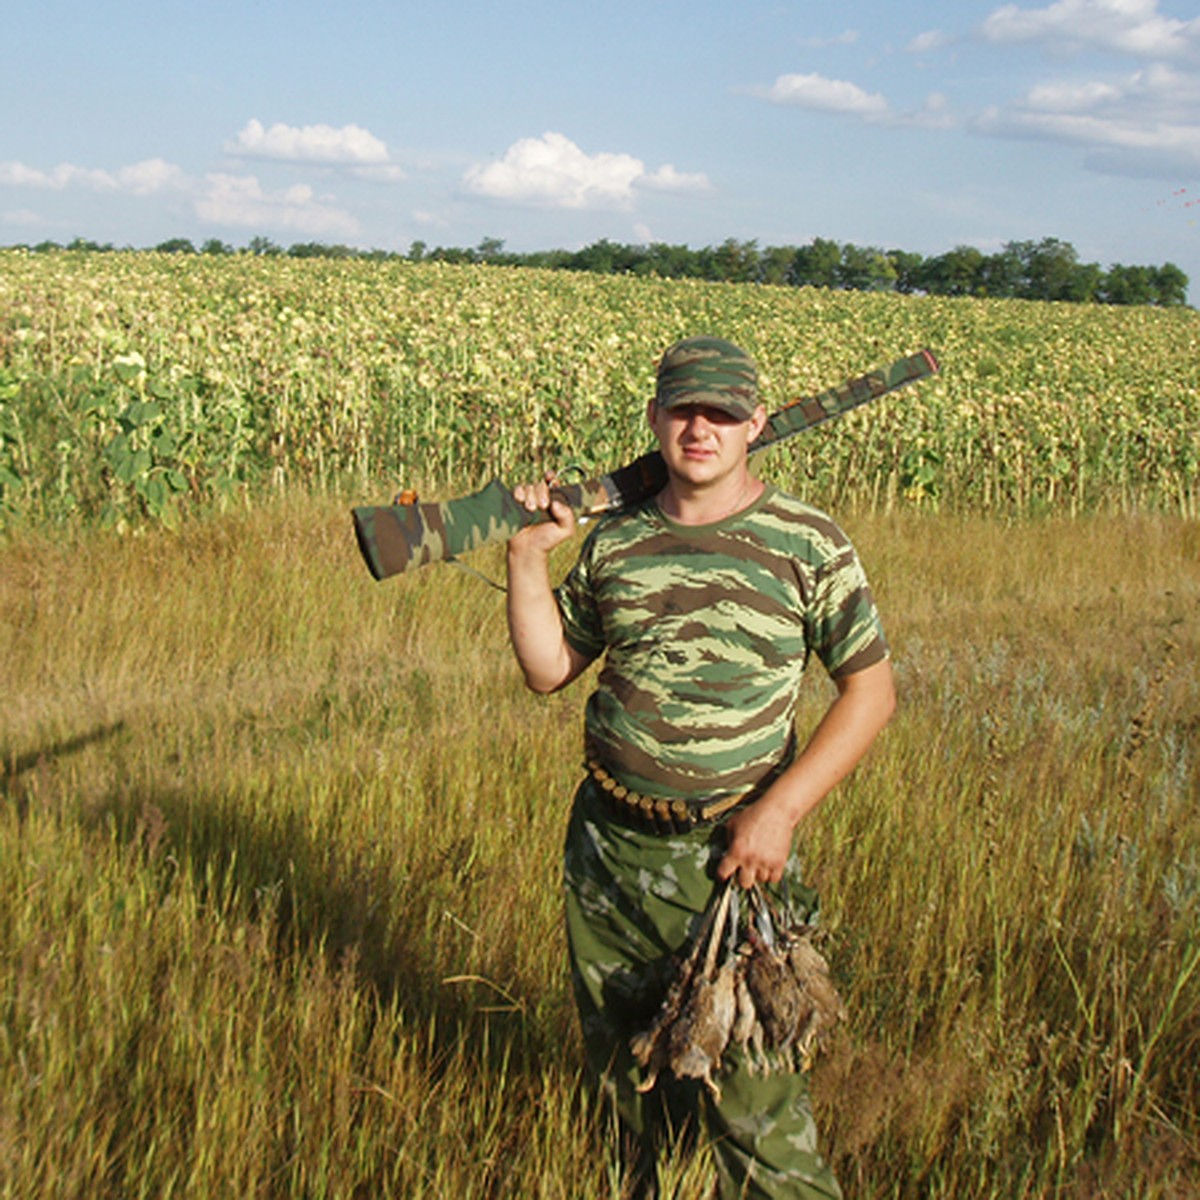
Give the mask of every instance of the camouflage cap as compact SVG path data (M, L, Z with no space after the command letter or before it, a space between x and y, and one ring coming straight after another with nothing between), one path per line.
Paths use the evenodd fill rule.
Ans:
M656 400L658 406L667 410L680 405L693 404L710 406L742 420L750 419L758 404L757 375L754 361L749 354L730 342L715 337L701 336L681 340L666 350L658 366Z

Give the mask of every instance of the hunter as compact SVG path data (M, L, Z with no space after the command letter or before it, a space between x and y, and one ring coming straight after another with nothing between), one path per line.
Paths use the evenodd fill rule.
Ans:
M564 688L602 655L604 661L585 709L585 775L576 792L565 842L564 875L569 962L591 1074L616 1107L634 1186L653 1193L656 1158L698 1122L713 1146L722 1197L840 1196L834 1173L820 1153L805 1075L791 1072L756 1073L731 1050L721 1068L719 1100L690 1080L663 1078L650 1094L641 1094L629 1039L646 1024L662 999L673 956L688 942L718 880L787 889L790 904L814 920L818 896L802 883L792 842L803 820L858 763L893 713L895 696L887 645L864 572L848 538L828 516L750 474L747 451L766 423L754 361L745 351L718 337L694 337L678 342L663 354L646 416L667 468L667 483L656 496L597 521L564 582L551 584L548 555L576 532L573 511L551 495L551 480L515 488L518 502L551 518L518 532L507 544L508 622L514 652L530 689L545 694ZM831 702L814 729L798 740L794 726L801 677L813 653L834 683Z

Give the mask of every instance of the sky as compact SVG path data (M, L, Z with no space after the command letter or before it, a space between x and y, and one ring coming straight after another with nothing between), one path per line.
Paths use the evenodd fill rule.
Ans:
M0 75L0 245L83 239L143 248L177 237L242 246L261 236L283 246L312 241L404 252L415 242L467 248L497 238L510 250L576 249L602 238L624 243L803 245L817 237L932 256L965 244L989 253L1012 241L1054 237L1073 244L1083 262L1179 266L1190 277L1193 304L1200 293L1200 0L1072 0L1007 4L939 1L637 0L421 0L288 0L9 0L2 28L4 70Z

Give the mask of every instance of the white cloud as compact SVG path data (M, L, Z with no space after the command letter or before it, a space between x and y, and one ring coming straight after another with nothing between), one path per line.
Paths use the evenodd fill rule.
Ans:
M46 223L40 214L28 209L18 209L0 212L0 224L27 227L39 227Z
M116 182L120 190L129 192L135 195L149 195L165 190L183 188L187 186L187 177L181 168L160 158L153 158L122 168L116 172Z
M15 161L0 163L0 184L48 190L63 190L74 188L106 192L122 192L140 196L149 195L170 188L186 187L186 176L178 166L156 158L123 167L114 172L63 163L49 170L44 170Z
M800 108L821 113L858 118L869 123L898 128L947 129L956 125L957 121L944 94L935 92L929 94L919 109L905 112L893 110L885 97L877 93L869 93L852 82L832 79L816 74L789 74L780 76L769 88L750 89L750 93L773 104Z
M1014 4L1005 5L988 16L982 27L983 36L990 41L1001 43L1039 42L1055 48L1072 49L1091 47L1151 60L1200 63L1200 18L1185 21L1165 16L1158 12L1158 0L1057 0L1046 8L1023 9Z
M958 122L951 108L949 100L943 93L933 92L928 95L919 110L897 117L895 123L925 129L937 130L953 128Z
M799 46L810 49L823 49L841 45L852 45L858 42L861 34L856 30L848 29L837 35L825 38L813 37L801 37L797 39Z
M973 124L977 131L994 136L1043 140L1078 146L1086 150L1085 164L1094 169L1121 174L1195 178L1200 165L1200 74L1200 18L1184 21L1161 14L1158 0L1057 0L1044 8L1024 9L1012 3L994 11L982 25L983 37L997 44L1035 43L1056 51L1097 51L1127 55L1149 64L1126 77L1060 80L1041 83L1008 104L987 108Z
M1059 83L1037 86L1012 105L987 109L976 124L978 131L998 136L1042 139L1079 145L1091 152L1090 165L1108 171L1135 174L1151 173L1193 177L1200 168L1200 78L1161 64L1137 72L1117 82Z
M859 116L868 119L882 119L888 115L889 108L887 100L881 95L867 92L849 81L832 79L816 74L786 74L778 77L769 88L755 90L755 94L774 104L800 107L814 111Z
M388 164L390 160L386 144L367 130L352 124L337 128L324 124L295 127L278 122L267 128L258 119L250 119L233 141L225 143L226 152L237 157L332 165L376 166Z
M1122 94L1120 88L1112 84L1096 81L1079 83L1062 81L1035 86L1030 89L1025 98L1024 107L1034 111L1049 112L1077 112L1090 110L1109 102L1119 100Z
M704 175L681 173L669 164L649 173L642 161L628 154L601 152L590 156L564 135L549 130L539 138L523 138L512 144L500 160L471 167L463 177L464 185L471 193L505 201L572 209L629 207L635 199L637 185L660 190L685 191L707 188L708 182Z
M301 183L276 192L265 191L256 177L215 173L207 176L195 203L196 214L202 219L226 226L249 227L269 230L286 229L314 236L330 235L352 236L359 231L359 224L351 215L318 199L310 186Z
M286 229L314 236L325 235L348 236L358 233L358 223L350 214L317 197L309 185L299 184L277 192L265 191L255 177L211 173L201 181L191 180L179 166L156 157L114 170L86 168L64 163L46 171L15 161L0 163L0 185L60 191L71 189L146 197L173 190L191 197L197 216L221 225L258 227L265 230Z
M951 39L946 33L940 30L930 30L917 35L910 41L906 48L910 53L919 54L928 53L939 49L948 44Z
M711 186L707 176L702 173L681 173L671 164L665 164L657 170L646 174L637 180L638 184L654 190L672 192L707 191Z
M56 190L62 190L75 183L95 187L107 183L111 187L111 178L104 172L89 171L70 164L61 164L48 172L17 161L0 162L0 185Z

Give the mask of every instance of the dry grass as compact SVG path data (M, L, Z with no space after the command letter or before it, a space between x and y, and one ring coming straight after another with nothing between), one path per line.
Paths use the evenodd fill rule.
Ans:
M0 695L0 1195L616 1196L609 1143L583 1103L559 926L558 845L576 769L583 689L543 700L524 693L508 654L499 595L447 565L377 586L359 564L343 504L301 499L136 537L83 534L70 546L30 537L0 548ZM817 1073L816 1095L835 1160L852 1196L1184 1196L1200 1187L1200 1098L1192 1069L1200 1046L1200 824L1193 801L1200 792L1200 527L1179 519L1101 518L1006 525L981 519L862 515L849 521L884 607L902 688L902 710L869 760L804 831L802 854L824 892L834 960L854 1018ZM680 1198L704 1196L710 1176L704 1159L671 1167ZM814 680L808 713L827 693Z

